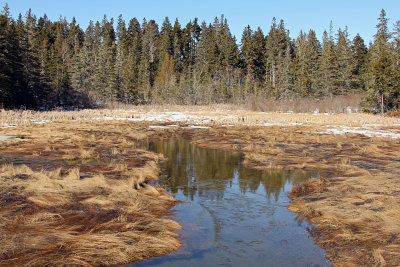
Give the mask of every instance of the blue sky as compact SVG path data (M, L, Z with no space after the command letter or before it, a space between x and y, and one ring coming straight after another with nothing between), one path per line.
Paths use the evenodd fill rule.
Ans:
M347 24L351 39L358 33L363 37L367 44L372 40L376 30L377 19L382 8L386 10L389 20L389 26L391 30L394 22L400 19L400 0L337 0L333 1L317 0L288 0L284 1L274 0L199 0L195 1L173 0L98 0L94 1L80 0L7 0L0 0L1 7L8 3L12 16L16 18L19 13L25 14L29 8L39 17L46 13L51 20L57 20L61 15L66 17L69 22L74 15L81 28L86 29L90 20L96 21L102 19L104 14L109 18L114 17L115 21L121 13L126 21L134 17L140 21L144 18L156 20L160 27L166 15L173 22L177 17L183 27L188 21L196 17L209 23L222 14L227 18L232 33L240 40L244 28L249 25L255 30L259 25L266 34L269 30L273 17L284 20L286 28L290 30L290 36L295 39L301 30L306 31L313 29L317 32L318 38L321 39L323 31L329 29L329 24L332 19L335 32L339 27L344 28Z

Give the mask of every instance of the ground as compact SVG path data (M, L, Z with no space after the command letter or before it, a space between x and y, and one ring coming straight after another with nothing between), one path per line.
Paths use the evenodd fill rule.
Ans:
M252 112L225 106L209 107L145 107L132 110L101 110L57 113L11 112L0 111L0 135L11 135L20 137L1 141L0 159L3 163L0 173L1 192L0 199L0 230L4 246L0 249L1 265L16 264L39 265L50 257L83 265L118 265L172 252L180 247L173 230L179 228L178 224L162 218L175 203L164 189L149 184L149 180L158 178L157 163L162 156L138 149L137 144L142 140L185 137L200 146L245 152L245 165L256 168L314 169L331 171L334 177L327 179L312 179L292 190L290 209L316 226L312 230L316 243L326 250L328 258L334 266L400 266L400 141L400 119L364 114L285 114ZM109 257L118 253L119 257Z

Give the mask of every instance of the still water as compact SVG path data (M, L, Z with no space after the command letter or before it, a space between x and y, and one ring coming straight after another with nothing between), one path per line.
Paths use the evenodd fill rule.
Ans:
M193 145L186 139L156 141L145 144L145 148L162 154L168 158L162 165L162 176L159 181L175 198L184 202L172 209L171 218L179 222L183 227L180 238L183 244L180 250L172 254L138 263L131 266L292 266L331 266L326 260L324 250L314 244L307 230L311 225L286 209L289 202L288 193L293 185L303 182L312 176L317 178L320 173L311 171L263 171L246 168L242 163L243 154L219 150L201 148Z

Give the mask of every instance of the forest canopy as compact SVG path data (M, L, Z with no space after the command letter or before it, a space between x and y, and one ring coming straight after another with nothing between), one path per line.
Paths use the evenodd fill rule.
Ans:
M211 23L199 22L196 17L183 26L177 19L172 23L167 16L160 27L154 20L144 20L140 22L135 17L126 22L121 14L116 21L105 16L101 21L91 21L86 29L82 29L74 18L70 22L61 17L58 21L50 21L46 15L38 18L30 10L24 15L12 18L6 5L0 15L0 108L35 108L44 107L48 108L72 106L83 107L97 107L111 101L134 104L159 103L178 104L242 103L251 97L257 97L278 99L305 97L317 98L362 93L366 96L363 105L364 111L383 112L399 108L400 54L400 20L391 29L384 9L380 13L373 42L367 46L360 35L350 38L347 27L333 32L333 26L319 39L314 30L302 32L295 38L291 38L283 20L273 19L269 30L266 34L259 28L253 29L249 26L244 29L239 41L230 32L228 21L223 15Z

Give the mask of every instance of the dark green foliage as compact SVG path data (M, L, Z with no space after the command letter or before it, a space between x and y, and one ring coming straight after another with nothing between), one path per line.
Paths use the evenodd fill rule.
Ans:
M383 113L392 109L399 110L399 101L400 91L399 93L400 74L398 66L399 59L397 54L398 46L398 39L395 37L394 43L390 43L392 35L388 30L386 14L384 10L382 10L377 25L377 32L375 35L375 41L370 50L370 59L369 63L370 71L370 79L368 96L363 104L366 111L378 113L379 112Z
M273 20L266 36L260 28L254 31L249 26L244 29L239 46L235 36L231 34L227 19L223 16L214 19L213 23L199 23L197 19L190 21L183 27L177 19L172 24L167 16L160 28L154 20L139 22L135 17L127 22L120 15L115 28L113 19L104 18L99 22L91 22L84 32L74 18L69 23L63 18L53 22L45 15L37 19L30 11L14 20L9 14L7 5L0 16L0 106L8 108L21 107L92 106L98 106L111 101L137 104L150 103L205 104L219 102L242 102L253 96L277 99L299 97L322 97L336 95L345 95L356 92L369 92L363 107L368 111L379 112L398 108L399 103L400 49L400 21L396 23L394 34L389 31L387 18L383 9L379 18L374 43L368 48L358 34L351 41L347 28L338 30L336 34L331 33L333 28L323 34L321 44L313 30L306 33L302 32L292 41L283 21Z

